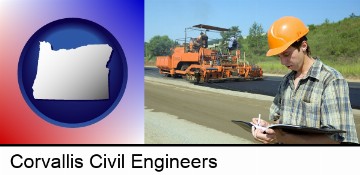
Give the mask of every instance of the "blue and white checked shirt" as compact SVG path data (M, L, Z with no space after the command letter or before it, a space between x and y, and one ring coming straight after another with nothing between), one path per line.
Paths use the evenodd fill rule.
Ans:
M346 133L336 134L332 135L331 138L340 142L347 142L358 143L358 139L351 106L349 96L349 90L347 82L339 72L332 68L324 64L317 58L304 78L300 80L296 89L294 87L294 79L296 72L293 71L284 76L274 100L270 108L270 120L276 121L279 120L279 123L287 124L300 125L319 128L322 127L328 127L346 131Z

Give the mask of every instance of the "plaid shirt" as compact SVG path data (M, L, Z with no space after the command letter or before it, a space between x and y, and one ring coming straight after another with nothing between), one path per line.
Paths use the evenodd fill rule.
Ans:
M305 77L300 80L296 89L294 87L294 79L296 72L292 71L284 77L281 83L276 96L270 108L270 120L276 121L279 120L279 123L287 124L300 125L319 128L322 127L327 127L344 130L347 133L335 134L330 137L338 142L347 142L358 143L357 133L356 130L351 106L349 98L349 90L347 82L338 71L324 64L318 59L316 59Z

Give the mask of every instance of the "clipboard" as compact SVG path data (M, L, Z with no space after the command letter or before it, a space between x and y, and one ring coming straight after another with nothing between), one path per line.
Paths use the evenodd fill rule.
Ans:
M326 127L320 128L310 127L297 125L281 124L274 124L270 126L267 128L274 129L281 129L285 132L287 132L297 134L328 134L330 135L338 133L345 133L347 132L342 130L331 128ZM232 120L232 122L236 124L245 130L249 132L251 132L251 127L254 125L250 122L248 122L237 120Z

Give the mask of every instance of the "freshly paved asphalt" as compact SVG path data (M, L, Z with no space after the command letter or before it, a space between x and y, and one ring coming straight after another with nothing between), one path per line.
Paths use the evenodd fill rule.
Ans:
M224 89L243 92L246 92L271 96L275 96L277 90L280 83L282 77L276 76L264 76L264 80L252 81L248 81L234 82L230 81L218 83L208 83L198 84L199 86L203 86L220 89ZM349 91L351 104L353 109L360 109L360 82L348 82L349 86ZM166 77L163 75L159 74L158 69L154 67L145 67L145 76L156 77L158 78L161 77L165 79L175 79L171 77ZM175 78L176 80L181 81L187 81L181 78Z

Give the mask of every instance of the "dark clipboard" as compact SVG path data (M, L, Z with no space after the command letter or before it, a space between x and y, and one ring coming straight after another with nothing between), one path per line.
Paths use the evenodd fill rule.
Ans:
M328 134L330 135L338 133L346 133L346 131L330 128L319 128L303 126L296 125L280 124L274 124L267 128L276 129L281 129L286 132L297 134ZM232 122L236 124L245 130L249 132L251 132L251 128L253 125L252 123L238 120L232 120Z

